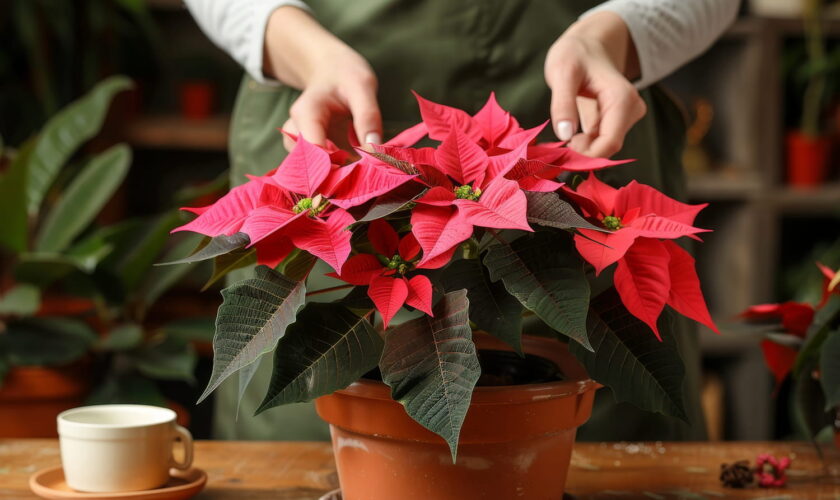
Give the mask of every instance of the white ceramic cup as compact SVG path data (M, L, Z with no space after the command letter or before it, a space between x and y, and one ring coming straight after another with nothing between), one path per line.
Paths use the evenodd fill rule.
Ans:
M101 405L70 409L57 416L62 463L67 484L74 490L85 492L117 492L145 490L160 487L168 481L170 468L186 469L191 466L193 455L193 440L189 431L175 423L176 414L170 409L141 405ZM184 449L184 460L178 463L173 455L173 447L176 441L180 441Z

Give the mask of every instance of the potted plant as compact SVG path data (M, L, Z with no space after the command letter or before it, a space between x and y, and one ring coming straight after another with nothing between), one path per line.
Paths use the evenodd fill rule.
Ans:
M840 375L840 273L818 263L818 267L824 278L822 298L816 305L804 302L791 301L775 304L754 305L742 313L742 317L750 320L771 321L774 325L761 344L766 363L779 385L790 375L794 378L793 394L794 422L803 434L813 439L827 428L833 429L836 444L840 448Z
M180 221L175 210L149 220L130 220L108 227L97 227L96 219L122 183L131 162L131 150L123 143L76 161L75 151L98 134L113 96L132 85L124 76L105 80L49 120L41 132L15 151L6 148L0 161L0 208L5 216L0 238L0 429L4 437L47 437L55 435L55 416L63 410L89 402L130 402L165 403L150 378L191 379L196 358L190 340L208 331L206 323L149 324L145 321L148 308L185 273L183 269L153 269L153 263L167 251L182 252L195 245L195 239L166 250L168 231Z
M659 331L656 322L665 305L714 329L701 292L692 257L673 241L705 231L691 225L703 205L685 205L635 181L619 190L600 182L593 172L625 162L584 157L558 143L535 143L543 126L525 129L491 97L476 115L418 98L423 121L370 152L358 149L358 161L331 145L324 150L302 139L278 168L235 189L209 207L187 209L198 216L178 230L198 232L210 238L203 247L180 263L222 258L229 262L250 255L258 264L253 277L226 287L216 321L213 372L203 398L237 371L241 388L247 385L259 356L274 350L274 373L260 411L282 404L315 399L320 415L330 423L344 499L561 498L576 428L588 418L598 382L610 387L618 398L650 410L685 418L681 391L684 369L669 331ZM522 315L542 321L544 338L522 336ZM590 173L564 185L558 175ZM613 279L597 274L617 263ZM426 135L434 146L412 147Z
M807 62L798 72L806 81L802 102L801 120L799 129L790 131L786 139L788 184L798 187L813 187L823 183L827 174L832 142L830 136L824 132L822 125L822 115L825 108L827 79L831 67L827 54L825 37L823 33L824 11L824 0L804 0L802 13L805 29L805 47Z

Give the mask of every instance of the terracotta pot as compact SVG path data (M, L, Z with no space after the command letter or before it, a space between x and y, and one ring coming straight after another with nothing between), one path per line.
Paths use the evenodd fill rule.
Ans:
M212 115L215 97L215 85L211 82L197 80L193 80L183 82L180 86L180 103L182 116L187 119L199 121L207 119Z
M85 364L80 363L64 367L16 367L11 369L4 379L0 391L0 438L57 438L56 417L60 412L82 405L90 386Z
M428 500L499 499L558 500L562 497L577 427L589 418L597 385L571 355L565 345L553 340L530 337L523 340L524 351L556 362L567 377L565 381L515 386L481 387L474 391L470 408L461 432L457 463L453 465L448 447L441 438L414 422L405 412L403 406L390 398L389 388L381 382L362 380L341 391L318 399L316 405L319 415L330 424L333 443L344 500ZM507 345L489 336L476 335L478 349L510 350Z
M788 184L795 187L814 187L823 183L827 173L831 142L829 138L825 136L814 137L795 131L788 133L786 140L787 152L787 174Z

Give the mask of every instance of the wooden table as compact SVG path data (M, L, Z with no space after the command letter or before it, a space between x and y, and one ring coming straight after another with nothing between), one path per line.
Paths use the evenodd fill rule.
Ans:
M575 447L567 491L578 499L678 499L758 498L767 500L798 499L840 499L840 452L827 448L825 467L818 459L812 446L802 443L579 443ZM196 443L196 465L208 472L208 487L196 498L207 500L317 500L321 494L337 487L338 483L330 446L325 443L293 443L204 441ZM57 440L0 440L0 499L34 499L28 488L28 478L35 470L60 464ZM793 458L788 488L777 490L748 489L738 490L721 488L718 479L720 463L746 459L753 461L761 451Z

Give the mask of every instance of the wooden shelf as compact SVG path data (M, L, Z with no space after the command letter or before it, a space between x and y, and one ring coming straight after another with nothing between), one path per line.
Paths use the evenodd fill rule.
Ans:
M840 183L834 183L812 188L803 188L783 187L772 191L769 197L769 201L782 214L840 215Z
M687 184L689 199L700 201L721 201L754 199L761 195L763 187L761 180L756 176L739 169L732 169L717 172L687 176Z
M212 117L206 120L188 120L179 116L169 115L141 117L130 122L123 131L125 140L138 148L161 149L177 149L207 151L226 151L228 147L228 129L230 120L230 116L220 116Z

